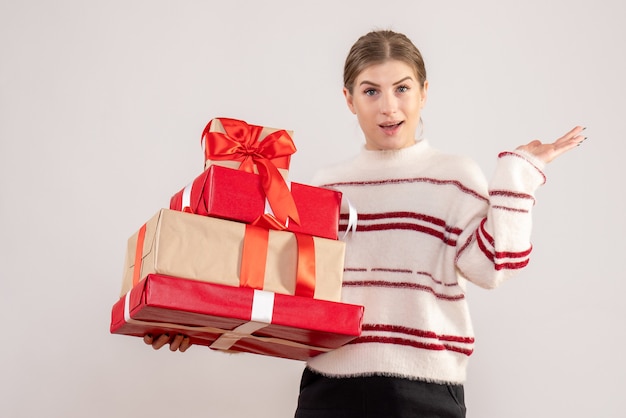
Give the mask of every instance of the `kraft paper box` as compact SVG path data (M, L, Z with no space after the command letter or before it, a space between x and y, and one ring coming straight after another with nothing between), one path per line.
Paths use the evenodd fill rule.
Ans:
M346 344L360 335L364 308L361 306L279 294L247 288L239 288L159 275L148 275L112 307L110 333L141 337L147 334L183 334L189 336L192 344L207 346L215 350L245 352L299 360L304 360Z
M291 155L297 151L293 142L293 131L251 124L241 120L226 118L214 118L206 126L202 136L202 140L205 156L205 169L214 164L230 168L251 172L259 173L257 163L262 159L269 160L286 181L288 178Z
M253 222L267 211L271 211L262 188L260 176L220 166L211 166L191 183L173 196L170 201L170 209L189 212L204 216L209 216L249 223ZM290 189L299 215L300 223L287 222L287 231L309 234L330 239L337 239L340 209L342 195L339 191L292 182Z
M232 286L240 286L240 270L242 259L243 243L247 225L243 223L198 215L167 209L162 209L141 227L139 231L129 238L121 294L125 294L140 280L153 273ZM265 276L259 280L264 281L263 290L292 295L296 293L296 273L298 269L298 252L297 237L291 232L270 230L266 257ZM315 273L314 298L340 302L345 250L345 242L310 236L314 243ZM143 243L137 252L138 242L143 234ZM135 259L139 259L138 268L135 269Z

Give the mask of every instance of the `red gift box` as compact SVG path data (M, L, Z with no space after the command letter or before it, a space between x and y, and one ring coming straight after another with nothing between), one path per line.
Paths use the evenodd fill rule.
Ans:
M190 212L195 214L248 223L252 223L260 216L269 211L266 198L261 183L262 179L258 175L216 165L212 165L192 182L173 196L170 201L170 209ZM339 217L342 195L339 191L292 182L291 191L300 219L300 223L288 222L286 229L291 232L302 233L330 239L337 239Z
M299 223L298 213L295 204L286 184L287 175L291 156L296 150L290 131L249 124L245 121L228 118L215 118L208 123L202 135L202 142L205 154L205 170L212 164L222 165L252 173L256 173L262 178L261 183L265 195L271 204L275 217L284 225L290 218Z
M248 288L239 288L161 275L150 275L139 283L113 306L110 333L142 337L147 334L158 335L166 333L171 335L180 333L189 336L192 344L207 346L215 350L245 352L298 360L304 360L346 344L360 335L364 308L362 306L280 294Z

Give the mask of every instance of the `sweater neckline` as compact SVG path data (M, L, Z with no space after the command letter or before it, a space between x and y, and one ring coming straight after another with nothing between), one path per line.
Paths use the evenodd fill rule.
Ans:
M425 156L430 148L428 141L425 139L421 139L411 146L394 150L367 150L363 144L361 151L357 156L356 163L367 166L373 163L386 163L390 164L403 162L408 160L413 161L417 158Z

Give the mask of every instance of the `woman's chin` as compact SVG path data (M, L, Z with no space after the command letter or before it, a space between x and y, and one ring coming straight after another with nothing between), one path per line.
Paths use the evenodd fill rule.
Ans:
M414 145L417 141L413 139L408 140L403 138L397 137L384 137L386 138L381 138L375 141L367 141L365 147L369 150L396 150L408 147Z

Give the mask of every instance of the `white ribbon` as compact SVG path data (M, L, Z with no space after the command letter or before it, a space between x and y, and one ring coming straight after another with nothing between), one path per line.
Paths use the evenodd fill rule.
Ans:
M345 232L341 239L345 239L351 230L353 235L355 231L356 233L358 218L358 214L356 209L348 198L343 194L342 195L346 201L348 206L349 214L348 223Z
M251 321L243 324L230 331L225 332L210 345L211 348L222 350L228 350L239 340L267 326L271 323L272 319L274 304L274 293L256 289L254 290L251 317Z
M336 188L332 187L326 187L329 189L337 191L342 194L342 202L344 198L348 208L348 222L346 230L341 239L345 239L351 230L353 235L355 231L356 233L358 218L358 214L356 209L347 196L340 190Z
M271 323L273 314L274 306L275 293L267 291L255 289L254 291L251 318L252 321L267 323Z
M191 194L193 183L193 181L184 187L181 202L181 211L184 211L187 206L191 209Z
M269 205L269 201L266 197L265 200L265 208L264 213L267 214L271 215L276 219L277 219L274 215L273 211L270 204ZM285 182L289 190L290 192L291 190L291 181L285 180ZM289 217L287 217L284 226L287 228L289 224Z

